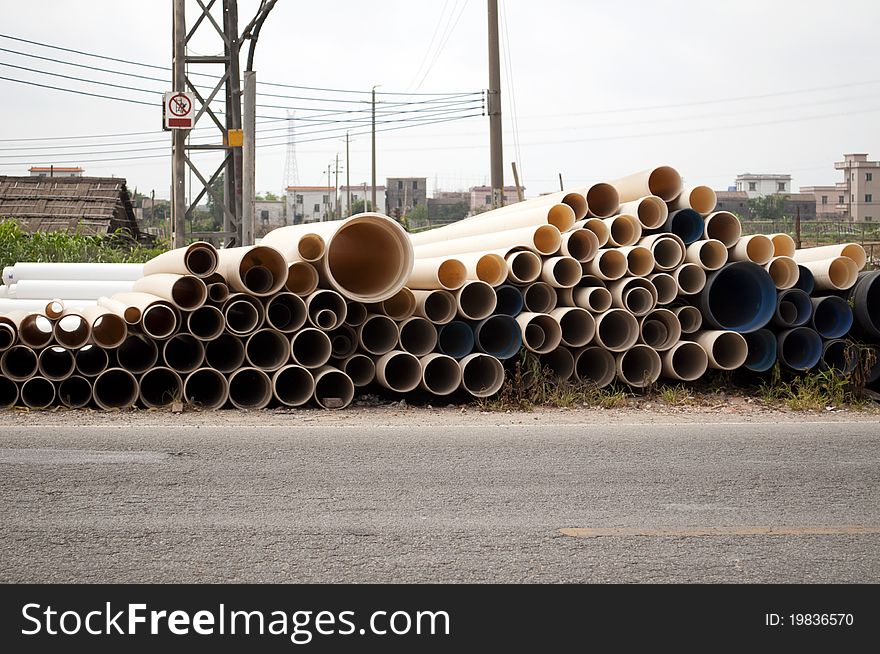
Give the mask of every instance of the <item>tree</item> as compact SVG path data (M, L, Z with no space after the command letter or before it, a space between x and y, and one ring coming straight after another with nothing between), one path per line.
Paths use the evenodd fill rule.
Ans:
M789 196L782 194L774 194L761 197L753 198L748 201L749 210L752 218L759 220L777 221L785 218L785 205Z
M262 194L257 194L255 199L259 201L279 201L279 196L275 194L270 191L267 191Z
M423 225L427 223L428 213L427 206L423 204L419 204L411 209L406 216L407 223L415 227Z
M208 212L211 218L210 229L204 231L214 231L219 230L224 223L224 209L222 204L225 193L224 178L225 174L221 173L210 186L210 192L206 193Z

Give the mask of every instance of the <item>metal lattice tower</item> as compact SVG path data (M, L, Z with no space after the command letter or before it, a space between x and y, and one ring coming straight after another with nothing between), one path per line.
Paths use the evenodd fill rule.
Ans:
M284 184L283 191L285 194L288 187L298 185L299 181L298 168L296 150L295 119L295 112L287 111L288 126L287 133L287 149L284 176Z

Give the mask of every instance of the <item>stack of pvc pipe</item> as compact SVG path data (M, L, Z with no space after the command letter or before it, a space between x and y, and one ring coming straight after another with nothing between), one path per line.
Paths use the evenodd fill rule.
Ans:
M92 307L43 297L37 310L13 311L0 318L0 406L43 406L158 407L179 401L207 408L317 405L328 409L348 406L358 389L373 386L402 395L417 391L443 397L459 391L478 397L492 396L503 386L506 365L525 347L560 377L603 386L616 382L642 388L662 378L691 382L711 369L764 371L778 362L797 371L820 366L846 371L852 368L852 337L875 344L880 336L880 273L857 273L865 264L864 250L854 244L797 250L788 235L744 236L735 215L715 209L715 193L706 186L684 188L676 170L662 166L621 179L542 197L478 215L431 231L409 235L393 219L365 213L340 221L284 227L269 233L258 246L220 250L201 242L160 255L137 270L103 270L86 279L44 272L47 278L128 284L123 290L102 295ZM33 279L19 263L10 270L16 287ZM54 286L52 295L83 292Z

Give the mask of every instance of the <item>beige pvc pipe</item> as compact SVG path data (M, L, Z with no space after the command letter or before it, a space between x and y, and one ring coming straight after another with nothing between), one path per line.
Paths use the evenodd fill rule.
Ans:
M399 342L399 329L396 323L386 315L380 314L369 314L367 318L357 329L358 341L361 349L370 354L379 356L393 350Z
M629 214L617 214L619 215L604 219L604 221L609 231L609 237L608 244L617 247L628 246L636 244L642 236L642 227L638 219Z
M276 370L272 377L272 389L274 397L283 405L293 407L301 406L309 401L314 394L315 381L310 371L302 366L291 364Z
M412 289L427 290L439 289L456 290L462 286L468 277L468 271L464 263L458 257L439 256L441 257L419 258L415 259L412 273L409 277L406 286Z
M277 248L289 262L301 261L311 263L316 263L322 260L326 253L327 244L325 238L319 231L326 235L332 235L339 226L340 221L332 221L325 223L314 223L283 227L271 231L264 236L260 243ZM324 224L331 227L320 227Z
M308 313L304 299L290 292L281 292L265 300L265 323L275 330L285 333L291 333L301 329L308 319ZM347 304L346 315L348 310Z
M58 319L63 315L65 308L63 300L59 299L53 299L48 302L45 307L44 313L49 319L54 320Z
M324 409L342 409L350 405L354 398L354 384L347 374L330 366L324 366L314 372L315 385L314 400L317 405Z
M709 363L707 353L699 343L688 341L679 341L669 349L661 353L662 371L663 376L671 379L692 382L703 376L707 371Z
M683 305L685 306L676 307L672 309L678 318L680 323L683 334L691 334L699 331L702 325L702 314L697 307L690 305Z
M188 314L186 318L186 328L192 335L201 341L209 341L217 338L225 331L225 319L222 312L215 306L207 304Z
M561 333L561 343L569 347L578 348L587 345L593 338L595 334L595 320L592 314L585 309L578 307L561 307L553 310L548 314L560 325Z
M309 369L319 368L328 362L332 354L332 344L328 335L324 331L309 327L294 333L291 339L291 360L295 363Z
M19 344L13 346L4 352L0 360L0 372L2 372L2 376L16 382L24 381L38 373L38 354L31 348L25 345Z
M821 260L808 260L795 265L801 265L810 270L814 278L816 290L821 291L845 290L851 288L857 280L859 270L858 263L848 256L837 256L837 257Z
M574 356L575 360L574 377L580 381L592 384L599 388L607 386L613 381L616 375L616 362L613 354L603 347L591 346L577 351Z
M328 331L338 327L344 323L347 311L347 304L345 298L334 290L322 289L315 292L305 298L305 305L309 321L314 326Z
M201 368L188 375L184 381L183 393L185 401L189 404L209 410L222 408L227 402L229 395L229 384L225 376L213 368Z
M265 315L265 309L260 300L246 293L236 293L230 295L222 308L226 323L226 327L229 332L238 336L245 336L254 332L262 325Z
M36 376L30 378L21 385L20 392L20 398L22 403L27 407L31 409L43 409L47 408L53 404L56 398L56 392L55 385L50 381L42 377Z
M741 223L738 217L732 213L727 211L718 211L709 214L704 220L704 238L720 240L726 248L730 248L734 247L742 234L742 228Z
M628 267L627 257L618 248L612 249L599 249L594 259L587 263L584 269L589 274L594 276L603 281L610 281L619 279L626 275Z
M719 330L708 330L694 333L691 338L702 346L708 355L709 367L722 370L733 370L740 367L745 363L748 353L748 347L745 338L740 334L735 332Z
M375 363L373 359L366 355L361 353L356 353L338 362L340 369L350 377L355 387L363 387L368 385L374 381L375 377Z
M13 311L6 314L6 324L12 324L18 336L18 340L24 345L34 349L40 349L51 344L53 337L53 323L43 314L34 312L18 311Z
M612 302L611 293L604 287L581 287L572 289L572 298L574 302L574 306L578 306L594 313L602 313L611 308Z
M98 298L97 305L105 308L123 317L128 326L136 325L140 322L142 309L138 306L132 305L109 297L103 296ZM154 298L157 300L161 300L161 298Z
M774 256L785 256L794 257L796 249L794 239L786 233L777 233L769 235L774 247Z
M348 325L343 325L327 334L331 339L332 358L340 359L344 359L352 355L357 351L358 343L357 334L354 328Z
M769 237L761 234L756 234L741 237L736 244L729 251L729 259L733 261L751 261L763 266L770 262L774 257L775 248L774 243Z
M798 265L792 258L781 256L772 258L764 266L770 275L777 289L782 290L792 288L797 282L799 278L799 270ZM853 276L853 284L855 279ZM818 283L816 288L819 288Z
M19 392L18 385L11 380L4 377L0 377L0 409L9 409L15 406L19 399ZM86 403L91 400L91 391L89 387L89 394Z
M559 322L553 315L529 312L522 312L515 318L520 327L523 339L523 345L530 351L540 354L548 353L559 346L562 340L562 330Z
M490 232L454 239L415 245L415 258L431 258L445 256L460 256L465 253L474 252L484 252L502 249L525 248L544 255L551 255L559 249L561 242L561 231L553 225L543 224ZM429 234L442 228L421 233Z
M586 229L593 232L597 239L599 248L605 247L608 243L610 238L610 232L608 227L603 218L592 217L574 224L573 230Z
M347 303L347 313L345 323L350 326L356 327L362 324L367 318L368 313L365 304L358 302L349 300Z
M63 347L55 346L51 346L41 350L38 356L38 374L52 381L60 381L69 377L75 373L75 359L71 350Z
M435 325L425 318L416 316L412 316L399 323L399 343L401 349L417 357L425 356L434 350L438 341L438 334Z
M412 316L415 312L416 302L413 292L408 287L403 287L393 296L376 305L372 305L368 308L373 310L380 311L391 318L398 321L404 320Z
M229 294L229 287L223 282L213 282L207 285L208 301L218 304L221 304L225 301Z
M657 351L645 344L637 344L630 349L616 355L617 378L622 382L634 387L641 388L652 385L659 379L662 368L660 357Z
M291 357L291 342L285 335L272 329L261 329L249 336L245 344L245 355L248 362L253 367L266 371L275 371L287 364Z
M648 195L632 201L622 203L618 211L622 214L628 214L636 216L641 225L645 229L657 229L664 225L667 219L669 210L666 204L661 198L652 195Z
M205 242L196 242L187 246L170 250L159 255L144 264L143 275L146 276L163 273L168 273L184 275L193 275L200 278L210 277L217 269L218 263L218 256L216 248L212 244Z
M648 236L639 240L639 245L649 248L656 262L656 270L661 271L669 271L674 269L681 265L684 261L686 256L686 246L680 237L671 233L661 233Z
M556 349L548 353L539 356L539 358L542 368L549 368L557 379L564 381L568 380L574 375L575 363L574 356L570 349L561 346Z
M465 265L467 272L467 279L483 281L494 287L499 286L507 280L508 274L508 268L506 260L501 254L495 253L466 253L457 258Z
M560 232L569 231L576 220L575 210L565 204L557 204L533 206L512 205L504 209L485 212L457 222L434 229L410 235L413 246L417 251L431 244L454 240L460 242L465 239L507 232L521 232L543 226L555 226ZM436 254L457 253L471 251L489 250L509 246L506 242L501 241L496 245L490 245L467 249L446 249Z
M457 310L457 305L454 295L448 291L439 289L437 290L418 290L413 292L416 303L414 315L425 318L435 324L445 324L454 320Z
M620 198L617 189L610 184L603 182L599 182L581 191L586 197L589 210L588 215L600 218L606 218L616 214L620 203Z
M57 385L57 398L63 405L69 408L74 409L82 408L88 405L92 399L92 386L90 380L78 375L74 375L64 380Z
M139 384L139 399L146 408L157 408L167 406L182 399L183 391L183 382L180 374L169 367L153 367L142 375Z
M492 396L500 390L504 382L504 370L502 364L497 358L481 353L473 353L458 361L462 372L461 387L472 396L480 398Z
M613 308L595 316L596 331L593 339L595 344L607 350L614 352L624 351L635 345L639 337L639 327L636 317L627 310L618 308Z
M553 288L544 282L536 282L523 289L523 294L524 308L528 311L536 313L548 313L555 308L557 301L557 294Z
M402 393L410 392L419 386L422 380L422 369L418 358L411 353L400 350L393 350L381 356L376 361L376 381L382 386L390 390Z
M608 288L612 297L612 306L625 309L637 317L646 315L656 307L658 299L657 288L647 279L635 277L629 277L609 283Z
M285 286L286 290L300 296L305 296L311 294L317 289L319 282L319 276L317 271L312 264L304 261L294 261L289 264Z
M673 276L667 273L662 272L649 275L646 277L654 286L657 291L657 305L665 305L673 302L678 295L679 290L677 281ZM702 268L694 267L702 273Z
M91 337L94 343L105 348L111 348L118 347L126 338L128 331L127 323L122 317L108 308L96 305L81 308L77 312L87 320L91 328Z
M720 269L728 261L728 251L723 242L716 239L710 239L708 240L699 240L687 246L686 255L686 261L697 265L705 270L712 271Z
M671 272L672 277L677 285L677 290L678 294L683 296L694 295L702 291L705 286L707 277L704 269L699 265L689 262L683 264Z
M559 252L563 255L572 257L582 263L588 262L594 258L599 248L599 241L597 235L591 230L584 228L577 228L562 234L562 238Z
M53 335L56 342L63 347L70 349L77 349L83 346L89 342L91 335L91 326L88 320L78 312L65 312L65 315L54 324Z
M669 166L658 166L658 167L632 174L611 182L618 192L621 203L631 201L647 195L654 195L659 197L665 202L671 202L679 196L682 190L682 184L681 177L675 169Z
M109 368L97 376L93 384L93 397L96 404L103 410L130 408L137 401L139 393L139 386L137 380L132 373L121 368Z
M275 294L285 286L289 275L288 264L281 252L267 245L252 246L222 249L218 251L218 271L222 274L230 288L238 292L245 292L261 297Z
M579 283L583 275L581 263L575 258L568 256L558 256L545 259L542 266L541 280L555 288L571 288Z
M424 356L419 359L421 370L421 376L420 387L425 390L437 396L445 396L451 394L461 385L462 371L457 360L449 356L438 353L432 353Z
M3 352L13 346L17 337L17 333L15 327L12 325L4 323L0 323L0 352Z
M162 348L162 359L167 366L183 374L187 374L200 367L205 361L205 347L203 342L196 339L193 335L185 333L178 333L166 341Z
M490 285L480 281L468 281L455 294L458 313L461 317L471 320L482 320L493 313L497 304L497 297L494 290Z
M655 264L655 259L650 249L639 244L634 246L627 246L619 248L619 251L626 256L627 262L627 273L629 276L642 277L646 276L654 270Z
M682 333L681 325L676 314L669 310L660 308L652 311L640 320L640 341L659 352L668 350L680 340Z
M800 264L805 264L809 262L828 260L838 257L846 257L854 261L858 270L862 270L866 266L867 259L865 251L863 247L856 243L841 244L800 249L794 252L793 259Z
M201 279L192 275L183 275L167 273L161 273L143 277L135 282L132 288L134 292L148 293L164 299L172 303L179 310L191 311L200 307L207 301L207 287Z
M508 267L508 278L512 283L522 285L529 284L538 280L541 274L542 268L542 261L540 256L529 250L518 250L507 255L506 259Z
M685 187L677 198L669 203L669 210L672 211L686 209L692 209L704 216L709 214L714 211L717 203L717 197L715 191L710 187L702 185Z
M265 408L273 398L272 381L265 371L250 367L243 367L233 372L229 377L229 401L234 407L244 410L256 410Z

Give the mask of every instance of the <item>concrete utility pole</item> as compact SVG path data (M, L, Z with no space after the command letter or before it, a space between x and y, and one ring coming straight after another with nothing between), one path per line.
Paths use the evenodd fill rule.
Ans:
M333 198L334 202L334 219L338 219L341 217L341 213L339 199L339 156L337 152L335 160L335 179L334 194Z
M498 26L498 0L488 0L488 27L489 83L487 102L487 108L490 126L490 167L493 209L504 205L503 187L503 167L501 105L499 37Z
M374 85L372 88L372 168L372 190L371 194L373 210L375 212L376 202L376 188L377 184L376 171L376 88L380 85Z
M347 201L347 216L351 216L351 196L350 173L349 146L350 140L348 130L346 133L346 159L345 163L346 179Z
M243 110L244 118L243 127L242 170L243 174L242 197L241 245L253 245L255 240L256 222L255 199L256 137L255 133L256 125L256 72L247 69L244 73L244 85Z
M327 197L328 201L327 204L327 208L324 213L324 219L327 219L329 216L330 210L332 206L330 202L331 175L332 168L332 164L328 164L327 169L327 191L328 189Z
M520 183L516 162L511 162L512 170L516 187L517 196L519 202L523 202L523 192Z

